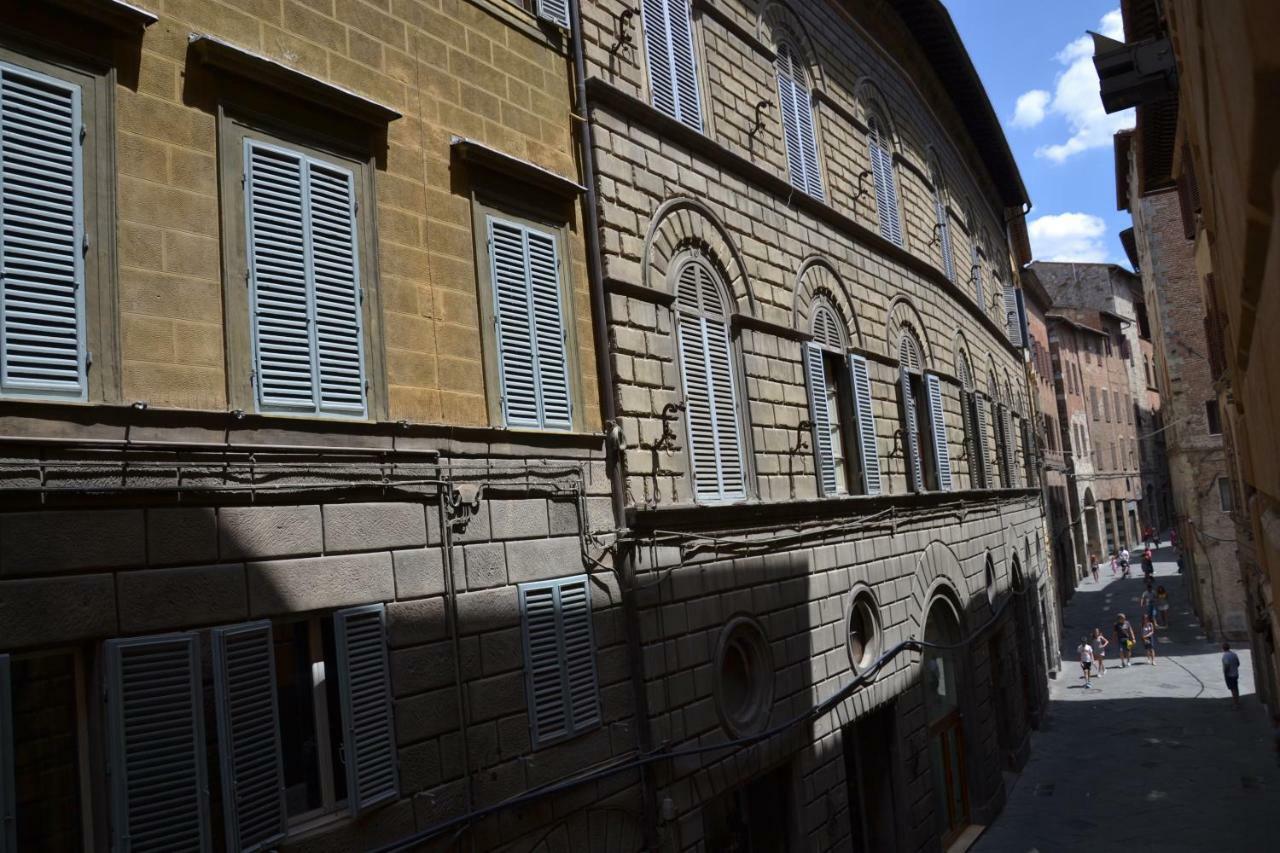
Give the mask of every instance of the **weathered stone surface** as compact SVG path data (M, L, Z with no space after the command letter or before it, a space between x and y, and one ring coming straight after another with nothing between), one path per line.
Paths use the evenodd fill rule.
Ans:
M113 579L109 574L99 574L7 581L0 581L0 647L7 650L54 645L76 640L111 636L118 632Z
M468 590L473 591L505 585L507 581L506 560L504 546L500 543L482 543L464 546L463 551L465 556L466 584Z
M449 731L458 727L458 693L450 686L412 695L395 701L395 723L398 744L408 744Z
M253 617L350 606L394 599L395 591L391 555L385 552L370 554L359 554L262 562L249 562L247 566L250 612Z
M513 542L507 545L507 568L509 580L513 583L547 579L580 573L584 571L580 540L575 536L550 539Z
M448 632L448 617L444 597L433 597L401 602L393 602L387 606L389 640L392 647L400 647L442 639Z
M144 565L146 560L144 515L142 510L110 510L104 509L27 512L0 514L0 574L10 577L49 574L68 571Z
M154 565L207 563L218 560L218 539L216 510L211 507L148 508L146 515L148 563Z
M397 599L405 599L440 594L445 591L443 553L440 547L430 546L426 548L397 551L392 554L394 566Z
M427 544L427 534L423 505L415 503L357 503L353 504L328 504L323 507L325 553L332 553L417 547Z
M218 514L220 553L223 559L249 559L320 554L323 546L320 506L303 506L272 506L222 507Z
M495 589L460 594L457 598L459 629L462 634L475 634L520 624L518 593L517 588L508 586Z
M548 521L547 500L539 498L517 500L493 500L489 501L491 533L494 539L531 538L548 536Z
M186 628L244 619L248 613L244 565L239 563L124 572L120 573L118 581L120 627L125 633Z

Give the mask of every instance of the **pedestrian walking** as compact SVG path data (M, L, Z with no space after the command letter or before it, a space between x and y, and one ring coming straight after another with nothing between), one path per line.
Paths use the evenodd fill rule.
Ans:
M1110 556L1110 565L1113 578L1118 574L1118 555L1113 551Z
M1142 569L1145 576L1149 581L1153 576L1154 570L1153 557L1150 548L1143 551L1142 560Z
M1154 549L1157 545L1154 528L1148 525L1144 530L1143 537L1149 548Z
M1096 555L1090 555L1090 571L1095 583L1100 583L1099 574L1099 567L1098 560Z
M1093 651L1088 641L1087 637L1081 639L1078 649L1079 658L1081 666L1083 672L1082 677L1085 681L1085 689L1091 688L1091 681L1090 677L1094 659Z
M1225 682L1232 695L1234 706L1238 708L1239 704L1238 680L1240 663L1238 655L1231 648L1229 642L1223 642L1222 647L1223 651L1222 662Z
M1100 678L1105 672L1105 655L1109 642L1099 628L1095 628L1092 636L1090 642L1093 648L1096 670Z
M1158 585L1156 591L1157 613L1160 627L1164 628L1168 628L1169 597L1168 593L1162 585Z
M1127 579L1130 565L1130 553L1127 548L1122 548L1119 553L1119 561L1121 569L1121 575Z
M1141 627L1141 635L1142 641L1148 662L1151 666L1155 666L1154 634L1155 632L1155 626L1153 621L1150 616L1144 615Z
M1156 611L1156 594L1149 579L1140 598L1140 605L1145 619L1154 622Z
M1121 668L1129 667L1132 650L1135 643L1135 635L1131 624L1123 613L1119 613L1113 628L1120 652Z

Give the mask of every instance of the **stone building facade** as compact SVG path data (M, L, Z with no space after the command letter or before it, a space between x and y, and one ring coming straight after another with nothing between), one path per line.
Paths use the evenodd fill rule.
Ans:
M1025 199L990 109L940 4L889 3L872 13L853 4L648 1L637 16L624 3L597 3L583 9L604 273L624 456L627 517L635 553L648 737L680 757L652 771L662 839L671 849L714 850L752 844L763 849L940 849L999 811L1004 795L999 771L1023 760L1028 723L1044 710L1044 672L1053 656L1040 631L1054 605L1041 507L1026 468L1029 412L1010 247L1004 223ZM900 653L912 638L964 644L952 657Z

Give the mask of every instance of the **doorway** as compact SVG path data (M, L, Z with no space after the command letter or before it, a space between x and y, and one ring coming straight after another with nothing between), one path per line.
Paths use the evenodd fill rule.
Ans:
M842 740L853 853L877 853L896 850L894 798L894 757L896 706L891 703L843 727Z
M963 718L958 697L959 681L957 670L962 660L961 650L952 648L939 648L929 645L924 652L924 675L925 705L938 827L943 847L949 846L969 824L970 817L963 729ZM960 638L959 622L956 610L946 598L938 597L930 607L926 621L925 638L927 643L948 646L958 643Z

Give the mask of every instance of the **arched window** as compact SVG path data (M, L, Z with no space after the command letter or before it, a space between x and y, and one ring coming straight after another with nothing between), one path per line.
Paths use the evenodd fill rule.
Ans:
M688 0L642 0L641 7L643 36L653 107L695 130L702 131L697 65Z
M904 245L893 166L891 139L887 131L887 124L879 114L872 113L868 120L868 137L870 161L875 190L876 205L881 235L899 246Z
M970 254L970 275L974 290L974 298L982 312L987 313L987 307L984 301L984 293L982 273L983 256L979 245L980 239L976 221L972 207L969 207L966 216L968 231Z
M812 105L812 95L804 66L794 49L785 42L777 44L776 76L790 176L790 185L818 199L824 199Z
M964 425L966 454L969 461L969 484L971 489L982 489L988 487L988 474L986 463L984 436L986 432L986 414L976 389L969 360L965 352L961 351L957 358L957 370L961 384L962 398L962 420Z
M944 191L942 172L939 163L935 155L931 163L931 180L933 187L935 222L935 239L939 246L945 275L951 281L955 281L955 273L949 219Z
M900 401L908 484L912 491L949 490L952 484L940 380L937 376L923 371L922 347L911 331L903 331L899 343L899 375ZM926 429L929 439L922 440L922 431Z
M700 257L690 257L677 267L676 280L677 337L686 410L689 450L695 495L698 500L720 501L744 498L746 494L745 464L739 420L738 398L726 303L719 277L710 264Z
M873 494L879 493L879 464L876 451L874 422L865 359L847 354L848 347L844 324L832 303L824 296L813 301L810 324L813 341L805 345L805 364L814 437L815 464L821 495L828 496L854 493ZM858 448L853 454L848 453L851 448Z

